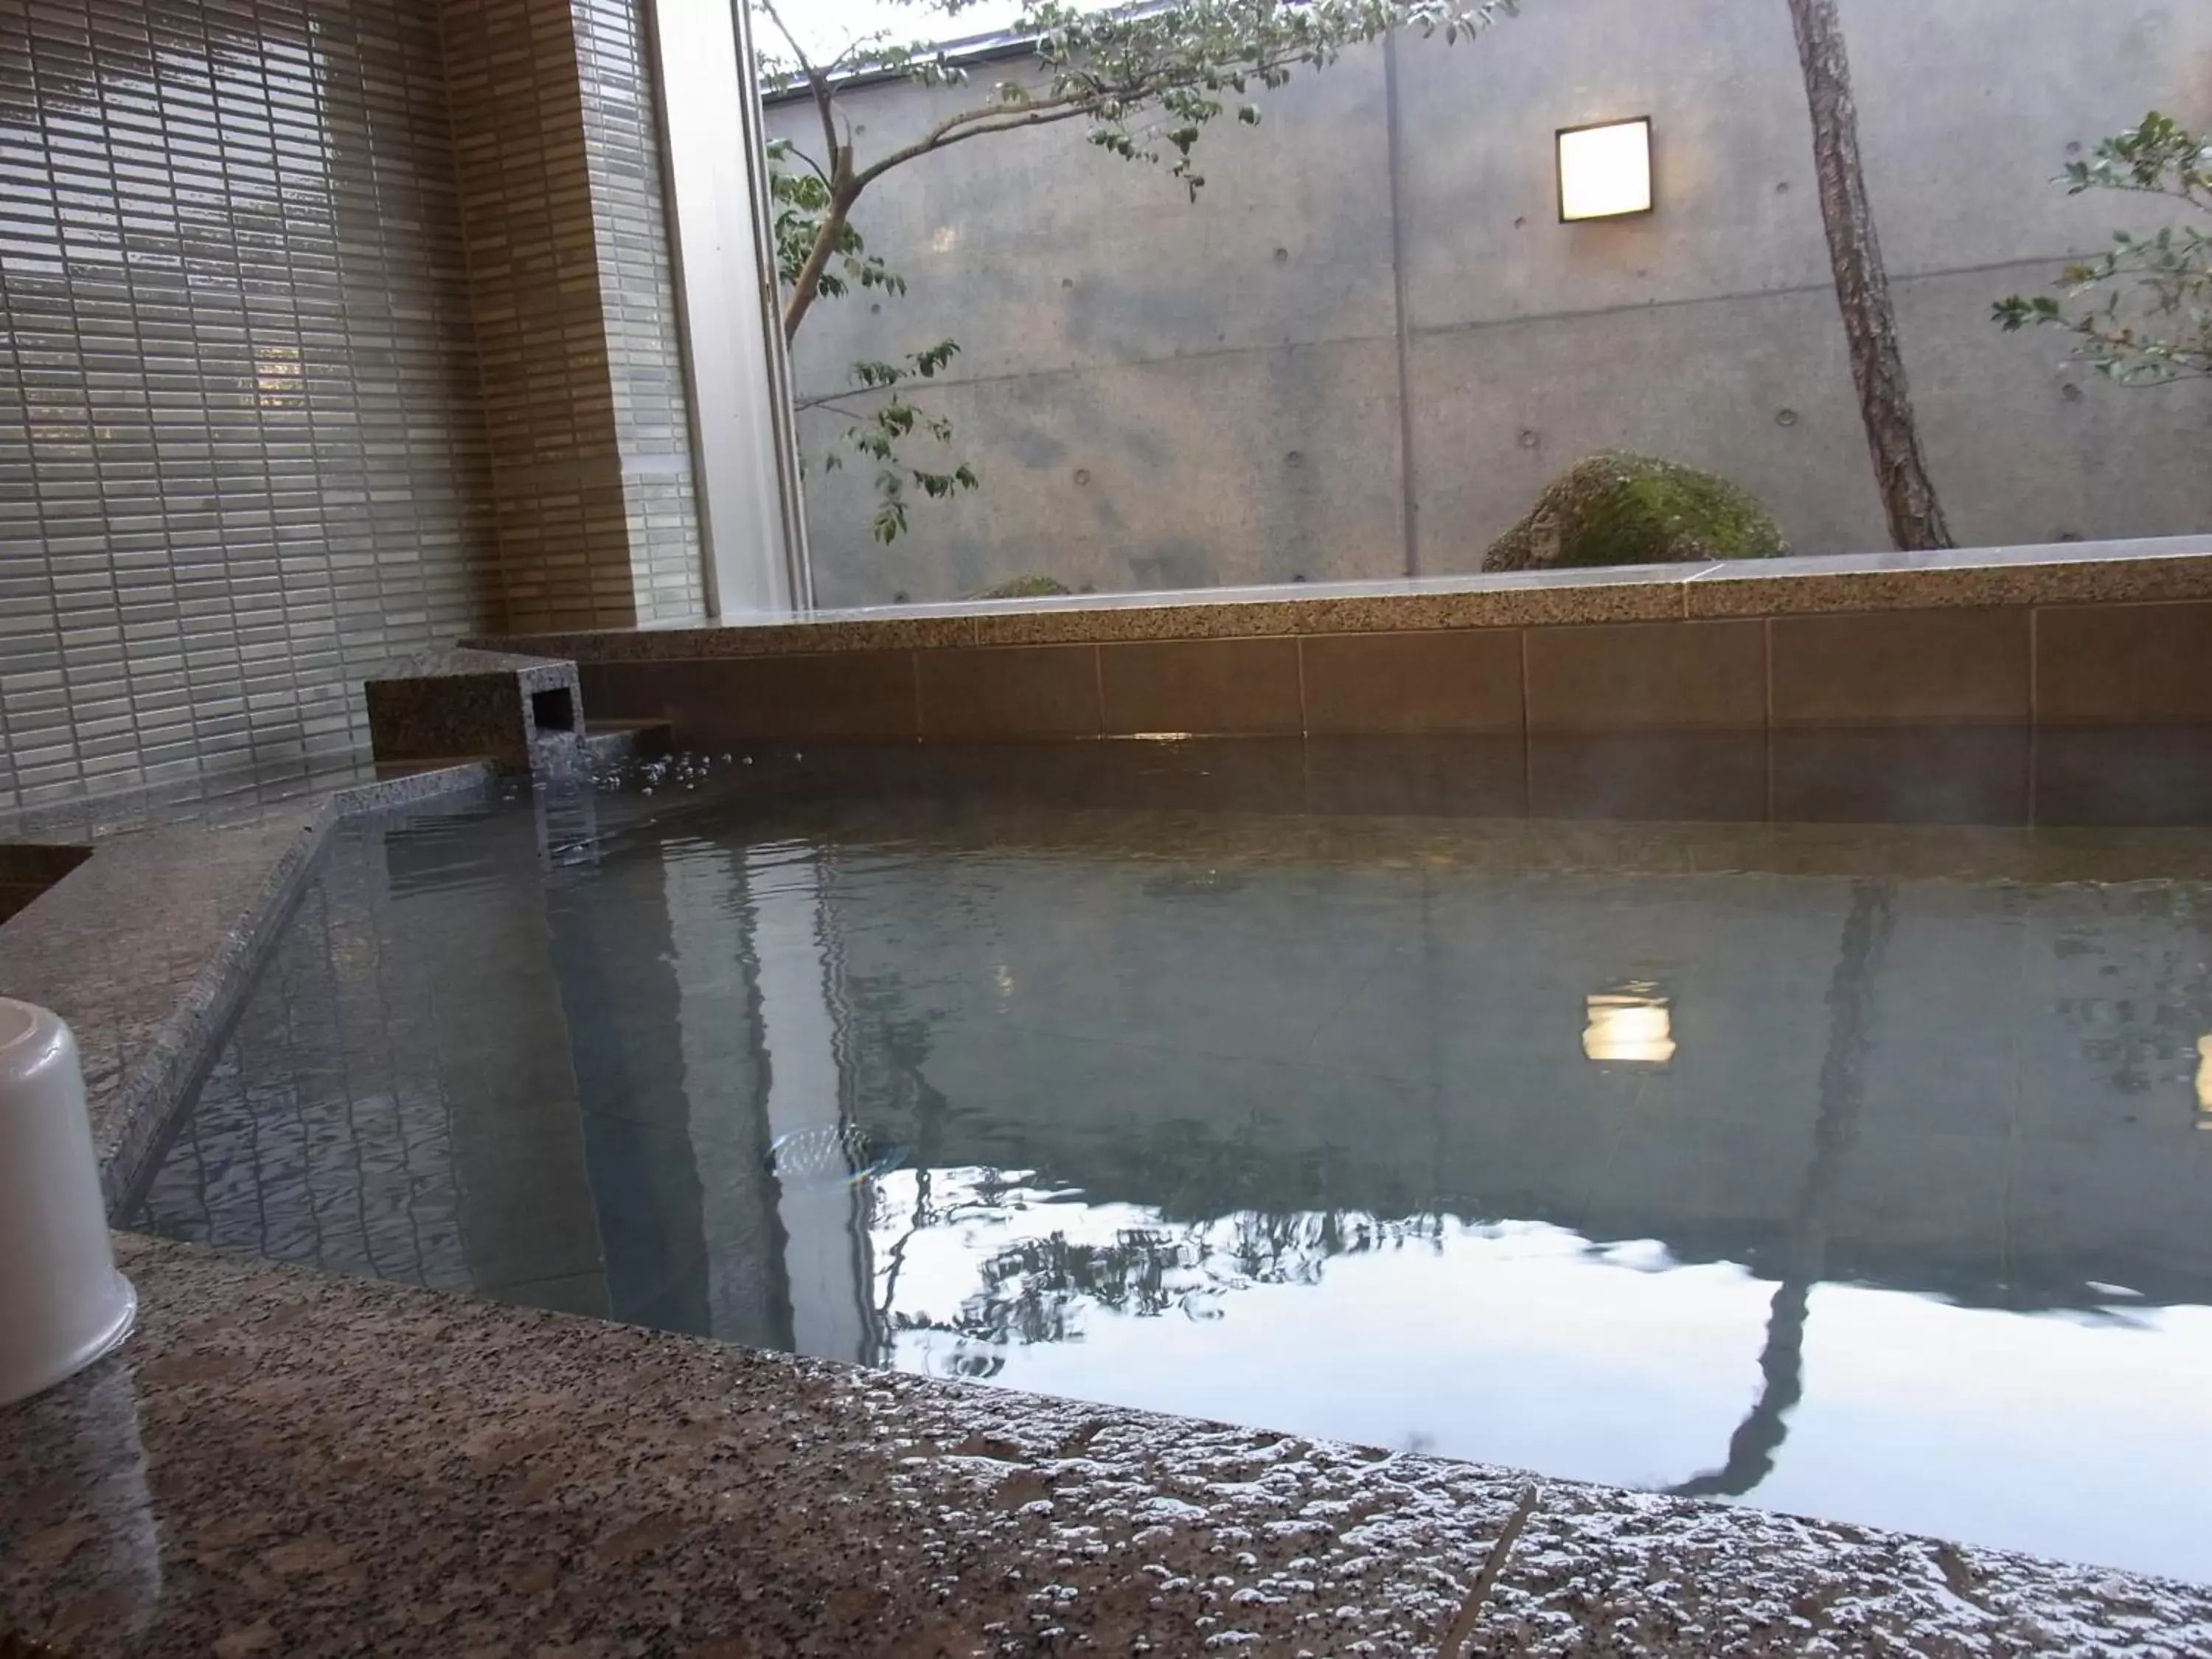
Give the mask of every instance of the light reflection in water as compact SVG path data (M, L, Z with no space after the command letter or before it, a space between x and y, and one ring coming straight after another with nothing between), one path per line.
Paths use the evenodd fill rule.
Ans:
M1671 1062L1678 1048L1672 1034L1672 1014L1668 999L1654 985L1638 981L1612 993L1593 994L1586 999L1587 1023L1583 1039L1584 1055L1593 1061L1657 1066Z
M1760 1347L1777 1284L1731 1262L1682 1262L1656 1240L1599 1244L1554 1224L1328 1214L1237 1215L1178 1225L1139 1206L1099 1203L998 1171L898 1170L878 1182L868 1239L890 1364L1040 1392L1481 1461L1614 1484L1671 1488L1715 1462L1761 1396ZM2201 1578L2207 1459L2197 1395L2212 1364L2212 1307L2130 1308L2121 1286L2106 1308L2027 1316L1866 1285L1825 1283L1812 1291L1802 1357L1808 1380L1775 1465L1755 1494L1761 1504L2090 1559L2112 1556L2119 1536L2138 1565Z

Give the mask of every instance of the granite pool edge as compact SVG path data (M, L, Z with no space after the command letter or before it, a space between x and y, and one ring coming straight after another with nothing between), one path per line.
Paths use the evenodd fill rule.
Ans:
M1540 1498L1475 1620L1480 1650L1528 1654L1905 1651L1936 1656L2113 1653L2179 1659L2212 1650L2212 1588L1745 1508L758 1351L122 1235L119 1255L145 1298L143 1329L118 1355L0 1419L0 1628L89 1659L253 1652L531 1651L914 1656L979 1651L1354 1652L1433 1659L1522 1492Z
M349 818L489 787L496 775L488 763L471 761L337 786L264 810L251 829L273 843L241 896L225 905L211 895L182 951L193 964L173 985L171 1001L111 1079L102 1069L88 1066L88 1100L105 1199L112 1214L141 1180L154 1152L185 1105L336 826ZM8 922L6 961L18 973L66 954L62 947L89 933L127 940L156 899L192 910L191 884L204 873L204 836L236 832L187 817L167 823L156 820L107 841L94 836L92 855ZM115 981L99 962L76 961L52 975L0 983L0 994L24 994L52 1008L73 1026L88 1054L98 1043L117 1000ZM73 804L72 813L100 805Z
M1870 611L2212 600L2212 537L2177 537L2139 541L1866 555L1270 586L1259 587L902 605L638 628L557 628L470 637L463 647L599 664L974 647L1162 641L1809 616Z
M491 786L497 774L489 763L474 761L338 787L312 801L296 833L270 866L243 914L225 930L202 969L189 983L148 1055L125 1076L108 1111L106 1133L99 1146L103 1196L113 1212L147 1176L152 1157L182 1113L317 864L332 830L349 819L452 795L473 794Z

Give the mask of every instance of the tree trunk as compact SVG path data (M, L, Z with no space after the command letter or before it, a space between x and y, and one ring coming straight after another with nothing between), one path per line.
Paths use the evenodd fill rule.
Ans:
M854 176L852 151L849 146L839 146L833 153L830 185L830 197L817 236L786 306L783 319L784 337L788 346L818 295L820 280L836 252L860 189Z
M1954 545L1923 455L1911 400L1886 270L1866 191L1847 55L1836 0L1789 0L1810 106L1818 184L1836 284L1867 435L1893 538L1900 550L1946 548Z

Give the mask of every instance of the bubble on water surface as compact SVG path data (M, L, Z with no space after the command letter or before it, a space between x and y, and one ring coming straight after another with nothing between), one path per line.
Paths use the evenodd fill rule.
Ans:
M768 1171L785 1185L857 1184L887 1174L907 1161L908 1148L855 1124L825 1123L804 1127L777 1136L771 1144L766 1159Z
M1239 872L1208 867L1170 871L1145 882L1143 890L1149 897L1167 898L1224 896L1238 891L1247 884L1248 877Z

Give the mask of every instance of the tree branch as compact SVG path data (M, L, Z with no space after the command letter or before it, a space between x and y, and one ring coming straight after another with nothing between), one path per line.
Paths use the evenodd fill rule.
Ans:
M811 76L815 70L790 29L782 21L773 0L758 0L762 9L786 42L803 73Z
M805 72L811 94L817 112L828 149L832 173L843 173L849 171L850 147L840 143L837 133L832 88L827 77L810 68Z
M1132 106L1152 102L1164 94L1204 88L1207 78L1200 68L1112 85L1091 76L1084 86L1042 100L975 106L945 118L915 142L878 160L857 173L857 184L862 189L890 170L971 137L1048 125L1097 112L1102 104L1114 102ZM1255 58L1247 73L1261 79L1306 61L1311 53L1307 47L1291 47Z
M856 420L872 419L875 410L850 408L844 404L843 399L857 394L848 391L808 398L795 399L793 407L796 411L804 412L818 409L824 410ZM892 388L885 387L878 389L887 392Z
M786 153L800 162L827 186L830 182L830 175L820 164L806 153L797 149L796 144L792 144Z
M878 31L874 33L854 37L839 54L823 67L824 73L833 76L854 62L857 56L869 51L878 50L890 42L892 38L889 31Z
M812 64L781 18L774 0L759 0L760 4L791 49L817 111L827 144L833 172L841 169L840 147L834 117L831 84L825 72Z
M976 123L961 127L954 120L942 123L924 137L878 160L855 176L856 189L862 189L892 169L959 142L979 136L1053 124L1082 116L1089 112L1089 100L1038 106L1008 106L1003 110L968 111L960 119ZM985 124L987 118L1006 117Z
M2176 186L2161 183L2144 184L2100 179L2093 184L2074 185L2069 193L2081 195L2092 189L2101 189L2120 193L2144 194L2168 198L2181 202L2202 212L2212 215L2212 201L2188 186Z
M1042 99L1025 98L1017 100L1000 100L959 112L945 118L930 130L916 144L925 146L934 144L958 128L1005 115L1030 111L1086 107L1103 93L1099 88L1065 93Z
M832 174L829 181L829 198L806 261L794 280L793 294L785 309L783 324L787 343L792 339L818 295L822 277L836 252L860 187L853 176L851 148L841 147L835 153Z

